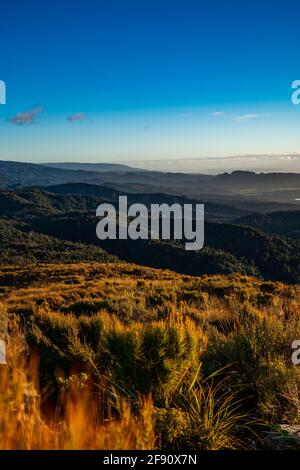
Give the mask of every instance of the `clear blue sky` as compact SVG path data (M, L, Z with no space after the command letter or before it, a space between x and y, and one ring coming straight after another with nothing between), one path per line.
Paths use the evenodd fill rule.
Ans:
M0 106L0 158L33 161L83 160L88 161L114 161L222 156L242 154L300 152L300 107L290 104L291 82L300 78L300 4L298 0L247 1L155 0L54 0L36 1L10 0L1 4L0 51L0 78L7 83L7 104Z

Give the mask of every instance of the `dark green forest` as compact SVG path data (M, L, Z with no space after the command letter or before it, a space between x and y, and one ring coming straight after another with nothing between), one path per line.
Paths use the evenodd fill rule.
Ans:
M300 276L300 241L297 237L297 228L300 224L300 211L265 214L253 214L236 217L238 210L228 206L225 219L221 220L222 206L212 203L205 204L206 213L205 232L205 246L200 252L186 252L182 243L172 241L130 240L98 240L95 232L97 221L95 211L99 204L105 201L115 203L119 195L117 191L105 187L74 184L51 189L31 188L15 190L1 190L0 195L0 233L2 249L0 259L2 263L24 263L28 261L54 261L69 262L81 260L96 260L109 261L116 258L152 267L172 269L181 273L196 275L207 274L227 274L237 272L269 280L278 280L290 283L297 283ZM129 202L141 201L148 205L155 202L191 202L185 198L161 194L130 195Z

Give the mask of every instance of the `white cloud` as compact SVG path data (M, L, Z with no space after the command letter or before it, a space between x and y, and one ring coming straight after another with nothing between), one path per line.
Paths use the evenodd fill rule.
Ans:
M212 116L217 117L221 116L225 114L225 112L221 111L216 111L218 112L214 112L213 111Z
M235 121L246 121L255 119L260 118L273 116L271 114L255 113L251 114L247 114L238 116L232 119Z

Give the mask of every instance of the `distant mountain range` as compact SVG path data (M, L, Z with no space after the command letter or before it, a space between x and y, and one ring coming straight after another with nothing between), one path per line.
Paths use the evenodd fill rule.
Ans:
M300 174L288 173L257 174L252 172L236 171L230 174L208 175L143 171L121 165L107 164L64 163L43 165L15 162L0 161L0 188L12 188L28 186L49 186L74 183L81 183L105 186L125 194L148 193L162 193L175 196L184 196L191 199L228 205L250 212L267 212L279 210L300 210Z
M121 164L99 163L93 163L61 162L56 163L46 163L41 165L51 168L55 168L79 171L78 170L90 171L103 172L129 172L146 171L142 170L136 169L127 165Z
M88 182L94 184L103 184L103 179L100 172L94 172L83 170L73 170L53 167L49 167L42 165L27 163L4 161L0 161L0 187L11 188L18 186L29 186L34 185L45 186L73 182Z

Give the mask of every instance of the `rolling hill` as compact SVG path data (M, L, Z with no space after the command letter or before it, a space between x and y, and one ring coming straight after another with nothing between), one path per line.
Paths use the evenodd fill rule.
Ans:
M143 171L124 164L100 163L92 163L70 162L59 162L55 163L46 163L42 165L50 168L54 168L72 170L79 170L99 172L132 172Z
M32 244L28 234L39 242L39 236L49 236L64 243L83 244L82 256L91 259L99 254L94 250L101 248L105 252L124 260L153 267L168 268L183 273L196 275L239 272L267 279L273 279L294 283L298 282L300 275L300 241L265 232L251 227L223 222L213 222L213 214L217 215L223 208L213 204L207 206L207 211L211 218L207 217L205 225L205 248L199 252L186 252L182 242L141 240L111 240L101 241L97 239L95 229L98 221L95 215L95 208L103 201L115 202L118 193L104 187L73 184L53 187L55 192L44 191L39 188L26 188L15 191L0 190L1 223L5 232L11 227L11 235L7 236L3 245L2 260L8 260L10 255L10 262L17 262L12 255L16 246L14 240L24 238L23 248L31 258ZM185 198L153 194L149 195L130 195L130 202L143 202L147 204L151 202L187 202ZM55 259L51 243L44 243L44 258ZM70 194L72 189L76 194ZM40 256L33 255L40 260ZM81 192L90 194L79 194Z
M300 211L278 211L265 214L251 214L240 218L235 221L236 224L245 225L253 227L270 233L274 233L287 236L296 239L300 239Z

